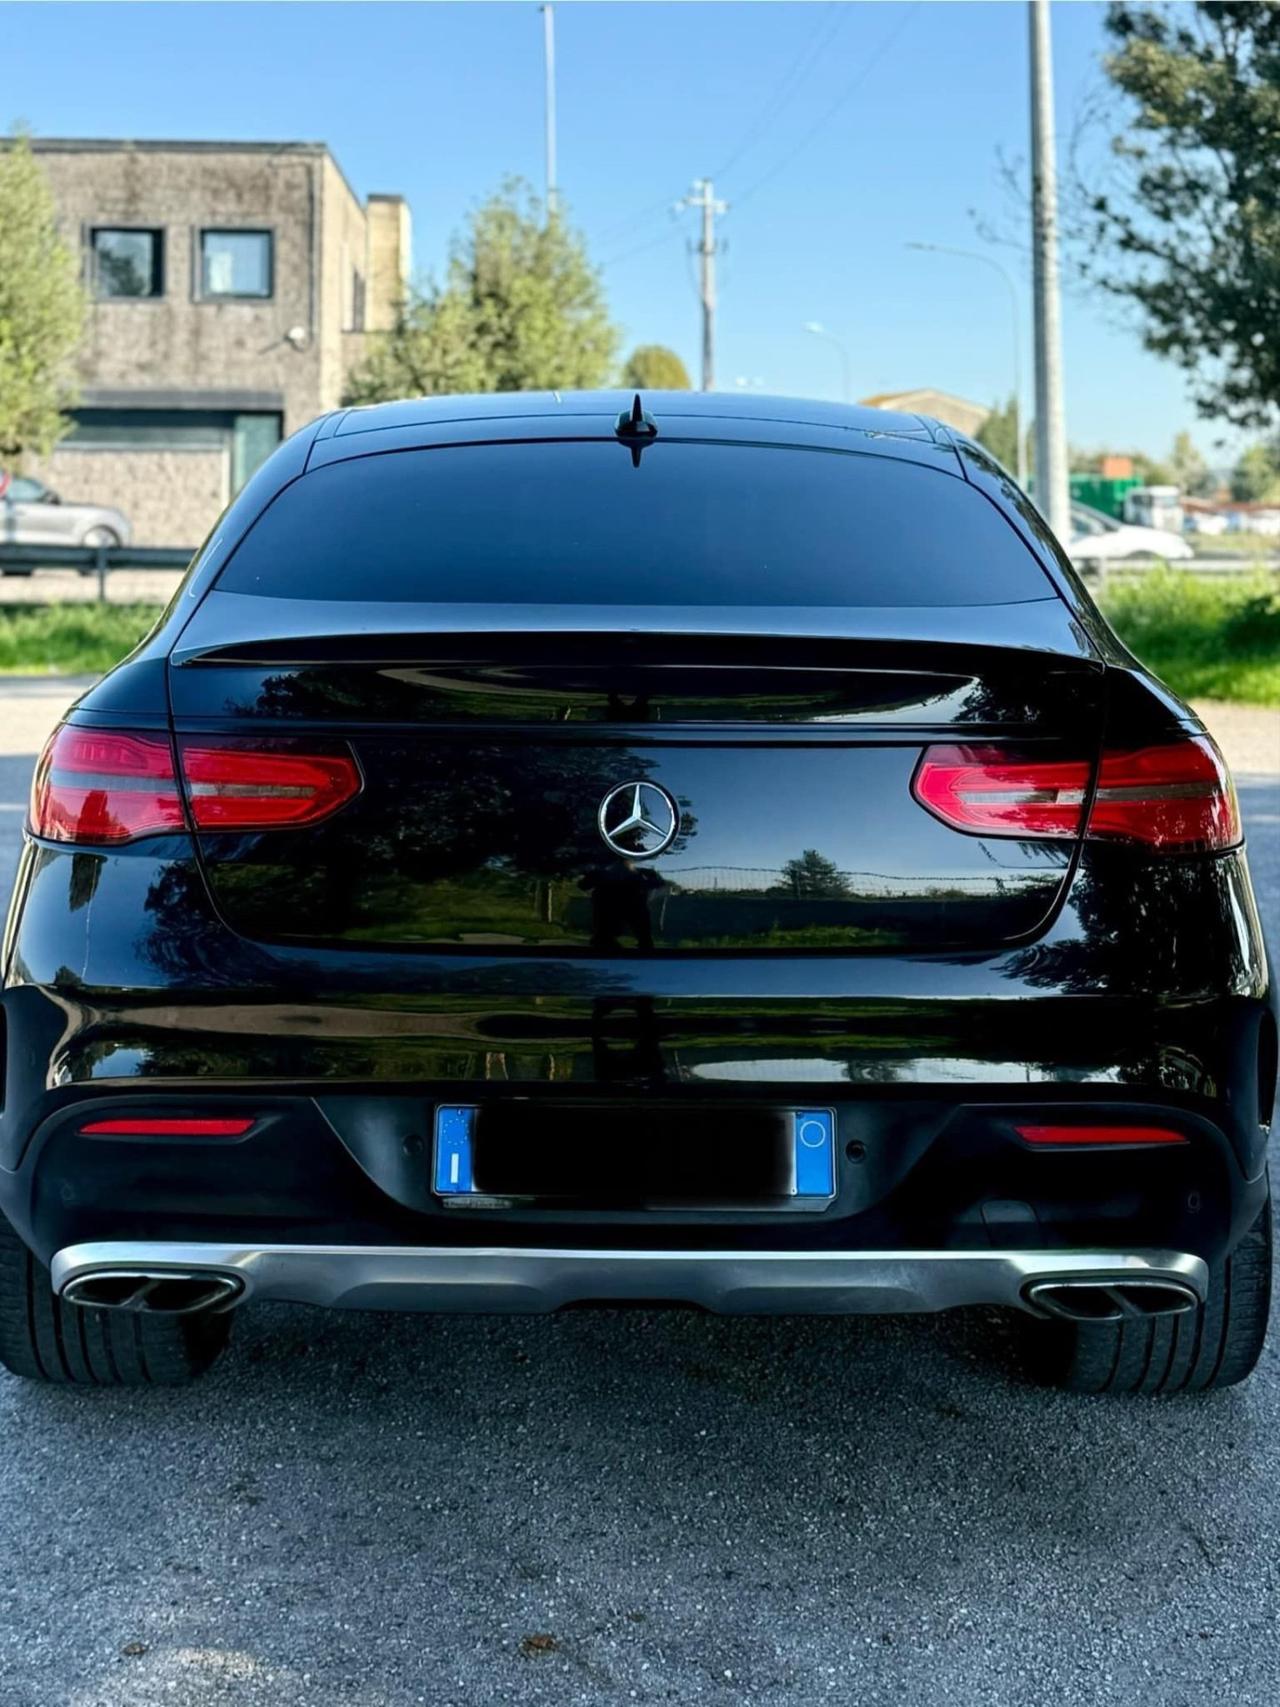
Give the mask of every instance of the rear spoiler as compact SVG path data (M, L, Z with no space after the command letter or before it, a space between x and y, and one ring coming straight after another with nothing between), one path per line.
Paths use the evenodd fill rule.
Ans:
M709 643L729 643L740 662L745 639L759 664L797 662L797 641L811 663L834 662L837 651L847 657L851 646L910 645L948 652L955 648L991 653L1029 652L1100 669L1103 662L1067 606L1055 597L1002 605L892 607L496 605L286 599L213 591L205 596L170 657L176 668L205 663L323 661L340 655L348 662L422 659L423 654L454 657L505 652L536 636L557 637L600 658L655 637L664 637L672 662L695 646L705 660Z

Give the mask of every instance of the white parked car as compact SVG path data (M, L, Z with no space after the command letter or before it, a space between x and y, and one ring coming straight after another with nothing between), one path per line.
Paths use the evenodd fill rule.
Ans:
M1088 506L1073 502L1070 507L1072 532L1066 549L1076 566L1087 566L1137 557L1159 558L1169 561L1186 561L1194 557L1194 550L1180 535L1166 530L1120 522Z
M123 513L112 507L65 500L35 478L14 474L9 476L0 468L0 543L29 546L97 546L114 547L131 543L131 526ZM30 575L30 569L8 569L0 573Z

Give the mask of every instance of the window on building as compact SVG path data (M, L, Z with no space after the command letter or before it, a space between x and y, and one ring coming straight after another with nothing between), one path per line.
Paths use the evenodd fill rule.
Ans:
M229 298L267 299L273 292L272 234L266 231L207 229L200 232L200 278L201 296L206 299Z
M155 298L163 295L163 232L157 229L100 227L92 231L93 287L97 298Z
M362 333L365 329L366 317L366 283L363 275L357 270L353 268L351 278L351 309L348 330Z
M65 443L69 449L169 450L174 452L220 450L227 457L228 491L235 493L281 441L283 423L279 412L241 412L197 409L87 408L74 411L72 431Z

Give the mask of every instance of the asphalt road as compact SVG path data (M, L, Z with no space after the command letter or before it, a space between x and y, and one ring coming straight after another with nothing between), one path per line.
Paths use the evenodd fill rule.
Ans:
M231 1352L200 1387L174 1394L67 1394L0 1377L0 1707L130 1707L235 1703L237 1707L469 1707L632 1703L840 1703L842 1707L1029 1707L1111 1703L1149 1707L1275 1707L1280 1687L1280 1333L1246 1388L1191 1401L1079 1400L1035 1391L1009 1370L1007 1328L992 1314L848 1322L734 1321L666 1313L573 1313L550 1319L428 1319L329 1315L266 1305L241 1317ZM1280 963L1280 781L1242 781L1256 883ZM0 757L0 888L12 868L30 759Z

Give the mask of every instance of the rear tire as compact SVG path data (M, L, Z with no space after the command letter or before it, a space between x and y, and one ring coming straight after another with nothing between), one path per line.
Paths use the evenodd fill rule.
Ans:
M52 1290L48 1270L39 1264L7 1223L0 1219L0 1362L16 1376L57 1385L121 1388L183 1385L207 1371L229 1339L229 1313L179 1316L96 1309L63 1304Z
M1112 1323L1027 1322L1027 1361L1034 1375L1043 1382L1077 1393L1169 1395L1224 1389L1243 1381L1256 1366L1266 1339L1272 1283L1273 1216L1270 1195L1258 1219L1223 1263L1211 1265L1208 1302L1180 1315Z

